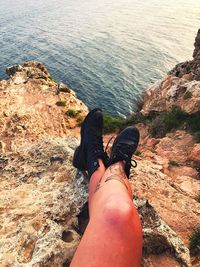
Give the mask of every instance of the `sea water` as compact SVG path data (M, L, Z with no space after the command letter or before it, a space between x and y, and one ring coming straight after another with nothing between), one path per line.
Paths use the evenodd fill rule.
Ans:
M200 0L144 0L140 1L135 0L32 0L0 0L0 79L6 79L5 67L15 64L19 64L29 60L36 60L45 64L56 81L64 82L76 92L79 98L83 100L90 108L100 107L106 112L116 116L126 116L135 110L143 92L155 81L165 75L175 64L192 58L193 44L197 31L200 26Z

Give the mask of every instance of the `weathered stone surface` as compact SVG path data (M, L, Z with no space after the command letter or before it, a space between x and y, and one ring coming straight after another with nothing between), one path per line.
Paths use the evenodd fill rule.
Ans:
M197 191L195 193L193 189L189 190L189 188L182 183L188 183L188 177L184 177L185 179L184 181L182 176L182 181L173 179L169 176L163 173L163 170L161 169L159 164L152 163L151 161L147 160L141 158L141 160L137 159L138 163L138 166L132 174L132 178L131 182L135 195L147 198L152 206L158 211L161 217L176 233L183 241L187 246L188 244L189 237L194 229L200 227L200 206L195 197L199 195L199 181L196 180L196 183L191 186L197 187ZM194 182L191 178L189 181Z
M193 54L193 60L177 64L174 69L173 69L168 73L174 75L181 78L182 77L184 77L190 80L200 80L200 29L199 29L196 37L194 45L195 47Z
M200 166L200 144L196 144L193 148L189 156L189 160L193 161L193 162L196 166Z
M58 85L51 77L46 68L40 62L27 62L20 68L15 66L11 68L12 76L9 80L0 82L0 140L4 150L10 151L21 145L25 139L31 142L46 134L53 136L64 136L70 128L76 127L80 119L85 116L88 111L87 107L76 96L74 92L70 89L64 92L58 92ZM74 110L78 115L73 118L65 114L68 109ZM65 106L58 106L56 102L60 102ZM62 85L62 88L67 88L67 86Z
M199 30L194 44L195 48L193 55L194 59L193 60L184 62L179 64L172 70L167 74L170 74L154 84L145 92L144 97L144 104L141 111L144 114L148 114L151 112L159 112L164 110L168 110L172 105L176 105L181 107L184 111L190 114L197 113L200 109L200 28Z
M85 202L87 197L87 186L84 181L84 177L74 169L71 163L74 147L77 143L76 139L71 139L67 138L46 138L33 144L27 143L14 153L10 152L0 156L0 173L1 181L0 186L1 190L0 201L0 266L62 266L66 261L70 261L81 237L74 229L77 225L77 221L76 216Z
M190 260L189 251L180 239L172 229L163 221L155 210L147 201L143 201L137 198L134 201L134 202L139 212L142 224L143 232L143 255L144 259L145 259L150 255L156 255L165 254L166 252L171 253L173 258L178 262L179 262L181 266L190 266ZM145 260L144 261L142 266L150 266L145 264Z
M196 59L200 59L200 29L199 29L196 37L195 42L194 44L195 48L193 55L194 58Z
M162 81L157 82L153 85L145 92L144 97L144 104L141 111L144 114L148 114L154 112L159 112L165 110L167 110L173 105L179 106L183 110L189 114L197 113L200 109L200 81L189 81L183 78L174 77L170 75L171 76L166 76Z
M198 200L200 193L200 153L199 144L195 144L195 141L192 136L184 131L174 131L159 139L151 138L147 126L144 132L144 125L138 125L142 130L142 140L138 150L143 154L138 158L139 162L138 167L133 174L135 178L133 185L137 194L148 199L152 206L158 211L162 218L181 238L187 246L189 242L189 238L195 229L200 229L200 205ZM144 104L141 111L144 114L158 113L165 110L169 110L173 105L179 106L183 110L189 114L194 114L198 115L200 111L200 53L200 29L195 41L194 59L177 65L168 75L150 87L144 94ZM173 257L171 258L167 255L151 257L144 259L147 266L177 266ZM199 257L192 257L192 266L199 266Z
M178 130L174 132L167 134L167 136L161 139L159 143L155 146L155 150L156 154L161 156L163 158L167 158L168 160L175 161L179 164L183 163L184 164L187 160L195 144L194 138L188 133L182 130Z
M84 177L72 167L71 160L76 142L72 137L76 135L76 130L72 133L70 128L78 126L77 118L71 118L64 113L69 109L79 112L79 116L85 116L88 110L86 106L78 99L73 91L63 84L60 88L65 88L64 92L58 92L58 85L51 77L46 68L40 62L28 62L21 66L14 66L7 69L7 73L11 76L9 80L0 81L0 188L1 192L0 199L0 266L61 266L70 260L80 239L79 234L73 229L77 224L76 215L80 210L86 200L86 193L85 184L81 185ZM65 102L65 106L55 105L59 101Z

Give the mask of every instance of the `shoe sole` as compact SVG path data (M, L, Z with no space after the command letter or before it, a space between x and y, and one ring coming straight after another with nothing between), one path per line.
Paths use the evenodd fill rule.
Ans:
M83 143L85 126L84 121L83 124L81 128L81 141L80 146L77 147L74 153L73 162L73 166L82 171L85 171L87 169L86 160L84 157L85 155L84 147ZM85 119L86 120L93 114L98 111L102 112L102 110L98 108L97 108L88 113L90 114L88 114Z

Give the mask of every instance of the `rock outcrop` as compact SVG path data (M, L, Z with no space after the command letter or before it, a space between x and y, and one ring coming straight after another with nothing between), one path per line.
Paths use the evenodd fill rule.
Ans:
M178 106L184 111L189 114L193 114L199 112L200 108L200 81L189 81L184 78L180 78L170 75L161 80L158 81L154 84L145 92L144 97L144 104L141 111L143 114L158 113L164 110L169 110L173 105Z
M40 62L27 62L22 66L18 65L9 68L5 71L11 76L9 80L0 81L0 186L1 190L0 201L0 266L67 266L80 240L80 236L73 228L77 224L76 217L86 200L86 190L83 181L83 176L72 167L71 160L75 146L78 142L73 137L77 134L73 130L80 122L81 117L87 114L88 108L78 99L73 91L63 84L59 84L54 81L45 67Z
M78 99L73 91L63 84L59 84L55 82L45 67L40 62L28 62L21 66L19 65L7 68L7 72L10 76L9 80L0 81L0 148L6 151L13 151L17 147L23 144L24 140L32 142L45 135L56 136L64 136L69 130L69 129L77 126L79 121L87 113L88 109L83 102ZM67 111L73 110L72 116L68 115Z
M200 106L200 31L199 29L194 46L195 44L195 49L193 55L194 56L193 60L178 64L173 70L169 72L169 75L158 81L149 88L144 94L144 104L142 108L142 113L145 114L167 110L173 105L180 106L183 110L189 114L193 114L200 111Z
M0 160L0 175L1 179L0 186L1 190L0 201L0 266L67 266L67 262L69 263L80 240L80 236L75 229L77 228L77 221L76 216L86 201L87 195L87 185L85 184L83 175L79 173L72 167L71 162L74 149L77 144L77 140L66 136L65 138L57 137L52 138L48 137L32 144L26 142L15 153L11 152L1 155Z
M139 162L138 167L132 175L136 178L134 182L135 190L139 195L148 199L152 206L156 209L167 224L179 235L187 246L189 242L189 238L196 229L200 229L200 206L199 202L200 188L200 146L195 140L191 133L185 131L183 125L182 129L174 130L162 138L152 138L147 125L142 124L137 126L140 128L141 138L139 149L141 155L138 159ZM179 64L165 77L162 80L158 81L147 90L144 95L144 103L141 112L145 115L159 115L162 111L170 110L172 106L178 106L189 115L194 116L200 120L200 31L199 29L195 42L195 49L193 55L193 60ZM156 265L156 259L154 256L153 263L148 261L148 266L174 266L170 262L169 264L165 258L164 265L160 263ZM199 266L199 257L192 258L192 266Z
M173 69L168 73L177 77L181 77L180 78L185 76L191 80L200 80L200 29L199 29L196 37L194 45L195 47L193 54L193 60L177 64L174 69Z

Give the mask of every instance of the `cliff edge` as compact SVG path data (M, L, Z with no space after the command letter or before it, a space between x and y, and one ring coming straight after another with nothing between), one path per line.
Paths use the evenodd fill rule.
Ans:
M144 97L144 104L142 108L142 114L148 114L154 112L159 112L164 110L168 110L172 105L176 105L182 108L186 113L193 114L200 111L200 30L199 30L196 37L194 45L195 47L193 55L193 60L184 62L177 65L175 67L168 75L154 84L145 92Z

